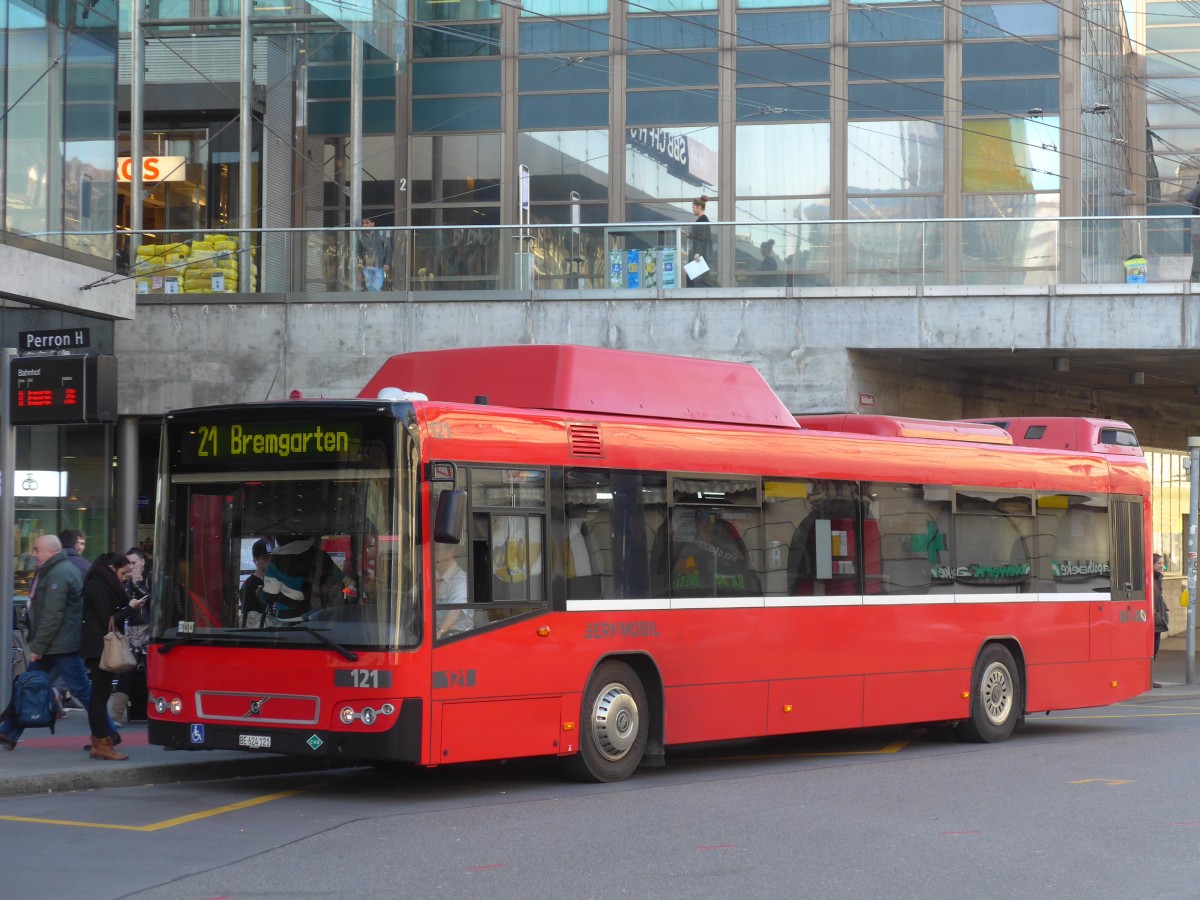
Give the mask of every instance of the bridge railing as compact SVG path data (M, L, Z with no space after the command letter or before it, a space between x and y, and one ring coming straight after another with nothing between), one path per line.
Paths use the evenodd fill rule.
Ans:
M248 232L176 231L146 235L130 262L127 251L118 264L139 294L288 292L295 293L483 291L655 291L694 288L792 291L809 287L928 287L962 285L1116 284L1143 277L1150 282L1188 281L1196 269L1192 216L1105 218L1037 218L780 222L647 222L586 225L283 229Z

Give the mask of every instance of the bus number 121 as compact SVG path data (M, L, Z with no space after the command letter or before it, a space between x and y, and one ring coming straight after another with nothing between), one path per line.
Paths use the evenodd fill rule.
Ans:
M372 669L344 669L335 671L335 686L348 687L360 689L391 688L391 671Z

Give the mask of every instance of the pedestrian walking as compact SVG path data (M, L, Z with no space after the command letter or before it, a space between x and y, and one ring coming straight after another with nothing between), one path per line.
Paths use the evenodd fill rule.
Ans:
M83 585L83 626L80 652L91 676L92 692L87 709L91 736L90 754L93 759L116 761L128 760L128 756L116 752L113 745L118 735L108 715L108 700L112 693L113 674L100 668L100 661L104 648L105 635L112 629L121 629L134 610L144 606L145 598L130 600L123 583L130 570L129 560L121 553L106 553L96 558Z
M91 689L80 653L82 625L82 577L55 534L44 534L34 541L34 555L36 571L31 620L32 632L29 644L29 668L49 672L56 670L74 696L86 706L91 701ZM23 730L16 723L11 702L0 717L0 746L10 751L15 749Z
M689 240L688 259L692 262L703 260L710 270L712 266L711 255L711 226L705 211L709 198L704 194L692 201L692 213L697 216L695 222L687 233ZM708 286L707 271L695 279L688 277L687 282L688 286Z
M1169 612L1165 602L1163 591L1163 558L1161 554L1155 552L1152 557L1153 564L1155 633L1154 638L1154 658L1158 655L1162 634L1169 630Z

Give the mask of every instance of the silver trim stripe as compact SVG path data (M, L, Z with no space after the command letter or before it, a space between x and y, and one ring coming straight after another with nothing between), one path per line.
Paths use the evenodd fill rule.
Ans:
M932 605L1034 603L1079 603L1112 601L1111 594L1090 592L1065 593L999 593L851 595L707 598L580 600L567 600L567 612L632 612L709 609L795 608L822 608L866 606L875 607Z
M315 696L240 692L202 691L196 693L196 707L198 716L208 720L237 722L248 728L252 728L256 725L283 724L316 725L320 719L320 698ZM244 712L238 715L207 714L202 707L206 696L215 700L219 698L244 698L247 711L252 701L267 699L262 708L269 711L271 701L288 700L308 701L312 703L313 713L311 719L277 718L266 715L246 716Z

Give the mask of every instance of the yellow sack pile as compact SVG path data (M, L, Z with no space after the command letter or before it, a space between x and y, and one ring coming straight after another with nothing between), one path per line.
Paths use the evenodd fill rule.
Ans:
M184 269L190 253L190 247L184 243L169 243L165 244L143 244L138 247L134 267L134 271L138 293L160 293L167 290L169 281L171 288L177 288L182 278Z
M186 293L235 293L239 291L239 245L236 238L222 234L209 234L192 242L190 255L183 273L182 291ZM249 290L254 291L256 287L257 267L252 265Z

